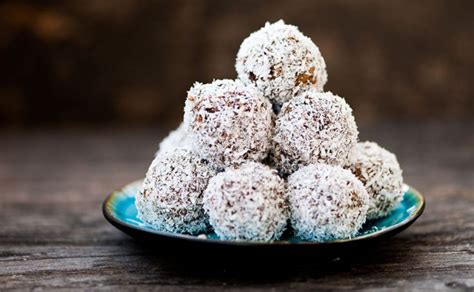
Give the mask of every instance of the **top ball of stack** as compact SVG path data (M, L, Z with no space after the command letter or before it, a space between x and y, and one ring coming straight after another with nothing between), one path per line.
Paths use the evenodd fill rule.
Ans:
M326 64L318 48L312 40L301 33L296 26L286 24L281 20L272 24L268 23L261 29L253 33L243 41L237 56L235 67L239 78L243 83L253 85L276 105L281 105L301 93L311 89L321 92L327 80Z

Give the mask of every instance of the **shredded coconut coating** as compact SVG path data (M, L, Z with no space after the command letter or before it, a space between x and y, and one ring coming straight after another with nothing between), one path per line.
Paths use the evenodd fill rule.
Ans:
M301 166L313 163L323 163L342 166L347 164L351 150L356 145L358 137L357 126L350 107L343 98L329 92L321 93L314 91L309 91L298 96L283 105L282 109L276 121L273 140L273 147L270 157L271 164L275 166L282 174L291 174Z
M217 167L224 168L228 166L235 166L247 161L262 161L267 155L270 147L273 124L273 114L271 103L266 99L252 86L246 86L238 80L216 80L209 84L196 83L189 91L185 106L184 121L191 136L194 150L204 158L214 163Z
M205 161L189 150L185 149L176 149L171 151L162 153L155 158L149 168L141 190L136 198L136 205L138 210L139 218L155 227L156 229L169 232L193 234L194 235L208 231L208 218L204 211L202 202L203 192L207 186L209 179L216 174L216 171Z
M236 240L270 241L279 239L285 229L289 215L287 197L285 190L285 182L277 175L276 171L260 163L248 162L236 169L230 168L211 179L204 195L204 207L210 218L210 222L216 233L221 239Z
M164 152L172 151L172 150L180 148L188 149L192 149L191 145L191 141L185 127L184 123L181 123L179 127L168 134L161 142L159 146L159 150L156 152L155 156L157 156Z
M368 208L369 196L363 185L351 172L340 167L323 164L313 164L301 168L288 178L288 191L291 214L291 223L296 236L304 240L315 241L321 241L351 238L356 235L365 221Z
M361 142L356 145L351 156L350 169L355 175L364 185L370 196L370 201L367 219L374 219L383 217L389 214L401 201L403 197L403 182L402 171L395 155L373 142Z
M300 93L310 89L322 91L327 79L326 64L318 48L311 39L303 35L296 26L286 24L281 20L272 24L267 22L264 27L253 33L243 41L237 55L235 67L239 78L246 84L253 84L268 98L275 104L282 104Z

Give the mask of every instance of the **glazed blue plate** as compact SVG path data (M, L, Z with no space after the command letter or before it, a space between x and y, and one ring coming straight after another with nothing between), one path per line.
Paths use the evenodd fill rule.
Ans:
M405 190L404 197L399 206L395 209L387 216L383 218L366 222L359 234L352 238L348 239L319 242L307 242L288 234L281 240L272 242L231 241L227 240L220 240L213 232L204 236L196 236L166 232L154 229L152 226L144 222L137 217L137 210L135 206L135 196L139 191L142 181L140 180L131 183L109 195L103 204L103 212L106 219L117 228L136 239L140 240L177 241L185 241L193 243L217 245L254 246L335 246L361 243L394 235L400 232L412 224L422 213L424 209L425 203L424 197L417 191L413 188L405 185Z

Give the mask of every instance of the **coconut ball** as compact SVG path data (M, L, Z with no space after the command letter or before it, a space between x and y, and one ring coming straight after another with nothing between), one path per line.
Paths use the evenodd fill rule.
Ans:
M370 203L367 215L368 219L374 219L386 216L399 204L403 197L403 182L402 171L395 155L373 142L363 142L358 144L354 147L349 168L364 185L370 196Z
M300 169L288 177L288 191L291 214L291 223L296 236L304 240L319 241L343 239L355 236L365 222L368 208L369 196L363 185L350 171L337 166L332 166L324 164L311 164Z
M233 240L271 241L279 239L285 229L288 218L288 207L284 181L277 175L276 171L260 163L248 162L237 168L230 168L211 179L207 188L204 193L204 207L210 219L210 223L218 236L222 239Z
M273 122L273 114L270 102L261 95L254 87L248 86L237 80L216 80L209 84L196 83L189 91L185 106L185 124L193 142L193 147L200 156L212 162L217 166L221 168L238 165L248 160L259 161L266 157L270 147Z
M277 118L273 140L274 147L270 157L271 163L283 174L290 174L302 166L314 163L323 163L344 166L352 149L356 145L358 137L358 130L350 107L344 99L329 92L321 93L310 91L297 96L283 105L281 112Z
M158 150L154 156L157 156L162 153L165 152L180 148L191 149L191 141L184 125L182 122L179 127L168 134L161 142Z
M197 234L207 231L208 227L208 218L203 209L203 192L208 184L208 180L217 173L208 162L202 159L194 153L186 149L176 149L174 150L162 153L155 158L149 168L141 189L136 198L136 203L139 218L159 230L177 233Z
M275 104L282 104L300 93L310 89L323 92L323 87L327 81L326 64L318 48L311 39L303 35L296 26L286 24L281 20L272 24L267 22L264 27L253 33L243 41L237 55L235 67L239 78L246 84L253 84L268 98Z

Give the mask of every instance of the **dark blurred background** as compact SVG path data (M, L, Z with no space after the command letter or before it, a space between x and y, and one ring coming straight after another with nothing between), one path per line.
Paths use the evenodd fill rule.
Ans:
M346 97L354 109L358 123L369 125L380 121L392 120L465 120L474 117L474 30L474 1L332 1L162 1L106 0L32 1L2 1L0 5L0 128L13 128L118 125L173 127L179 123L186 92L195 80L207 82L215 78L235 78L234 60L241 41L268 21L284 20L297 26L319 46L328 66L329 82L325 88Z

